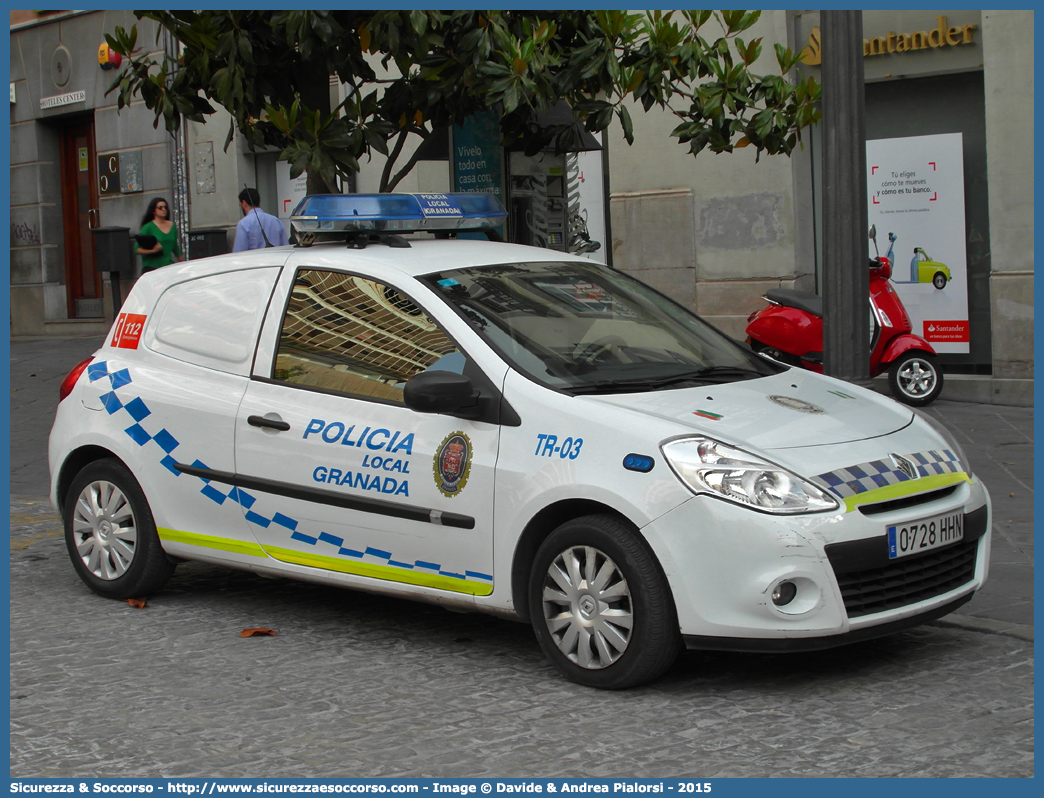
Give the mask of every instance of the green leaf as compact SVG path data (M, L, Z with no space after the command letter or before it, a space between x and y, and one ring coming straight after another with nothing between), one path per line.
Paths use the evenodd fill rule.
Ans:
M629 145L633 145L634 141L633 128L633 124L628 110L625 104L621 103L616 110L623 129L625 139Z
M504 95L502 102L504 109L504 113L510 113L519 105L520 97L517 82L512 81Z
M733 10L724 10L720 13L725 24L728 36L738 32L738 27L743 15L743 11Z
M694 29L697 30L711 18L712 12L708 10L702 10L688 13L691 14L690 19Z
M754 25L760 19L761 13L760 9L749 12L739 12L741 15L737 23L737 33L748 29Z
M419 36L423 35L427 29L428 23L428 16L426 12L421 10L414 10L410 12L410 19L411 25L416 34Z

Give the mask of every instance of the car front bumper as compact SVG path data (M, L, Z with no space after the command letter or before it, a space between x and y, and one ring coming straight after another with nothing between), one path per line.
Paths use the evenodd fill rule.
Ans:
M641 530L656 553L672 588L681 633L688 648L761 651L778 651L825 648L880 636L943 616L968 601L986 580L990 551L990 502L985 488L974 482L963 482L956 490L918 505L869 515L857 509L799 516L780 516L761 513L712 497L696 496ZM964 512L964 540L920 554L888 560L886 526L958 511ZM785 580L797 585L796 597L786 606L775 606L771 593Z

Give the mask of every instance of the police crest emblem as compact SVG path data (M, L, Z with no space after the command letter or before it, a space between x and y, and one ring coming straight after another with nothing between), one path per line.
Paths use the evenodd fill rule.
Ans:
M433 474L437 488L446 498L458 495L465 486L470 474L472 447L470 440L462 431L454 431L447 436L436 451L433 464Z
M819 406L794 397L778 395L770 395L766 397L774 403L778 405L789 409L808 414L822 414L826 411Z

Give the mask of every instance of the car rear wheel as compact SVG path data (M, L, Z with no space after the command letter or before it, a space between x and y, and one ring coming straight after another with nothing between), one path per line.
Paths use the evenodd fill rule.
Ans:
M934 357L927 352L919 351L909 351L900 356L889 368L889 386L892 393L899 401L911 406L925 406L934 401L943 389L943 375Z
M90 463L79 472L71 484L63 509L66 545L74 567L82 580L95 592L105 597L123 599L146 596L158 590L172 574L175 567L162 549L147 500L130 471L117 459L105 459Z
M637 530L611 515L591 515L569 521L558 528L542 544L533 563L529 586L529 605L534 631L544 652L563 675L579 684L607 689L624 689L654 680L672 665L680 649L680 637L673 603L666 580L656 560Z

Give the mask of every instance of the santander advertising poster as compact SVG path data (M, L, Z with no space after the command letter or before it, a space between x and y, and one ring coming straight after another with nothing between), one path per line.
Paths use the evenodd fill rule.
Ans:
M962 133L866 141L869 225L876 225L878 254L888 256L892 263L892 282L911 318L914 333L923 337L940 353L968 353L969 342ZM870 255L877 255L871 242Z

